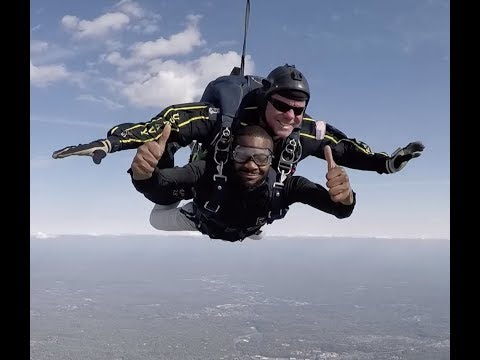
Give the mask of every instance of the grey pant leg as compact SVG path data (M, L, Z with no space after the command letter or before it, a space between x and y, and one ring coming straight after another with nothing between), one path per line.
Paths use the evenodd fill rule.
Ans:
M171 231L198 231L194 222L187 218L180 210L181 209L189 213L193 213L193 202L188 202L181 207L177 207L179 202L169 205L163 205L155 204L150 215L150 223L156 230ZM258 234L250 235L247 239L256 240L261 240L265 235L265 231L262 231Z
M265 231L263 230L261 230L259 234L254 234L247 237L247 239L256 240L261 240L265 235Z
M191 213L193 204L190 202L180 207L176 207L179 203L168 205L161 205L155 204L151 212L150 217L150 223L154 228L158 230L169 231L198 231L193 221L189 219L182 213L180 211L181 208Z

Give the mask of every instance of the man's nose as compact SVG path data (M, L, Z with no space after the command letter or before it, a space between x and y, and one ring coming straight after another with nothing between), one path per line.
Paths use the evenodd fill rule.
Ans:
M258 167L253 160L253 159L251 156L244 164L243 166L246 168L251 169L256 169Z
M288 111L284 112L284 117L289 120L293 120L295 117L295 113L294 115L293 109L289 109Z

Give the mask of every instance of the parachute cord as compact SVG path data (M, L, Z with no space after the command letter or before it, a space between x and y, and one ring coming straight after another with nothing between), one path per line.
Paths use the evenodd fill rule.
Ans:
M240 76L244 76L245 59L246 41L249 20L250 10L250 0L246 1L245 19L244 34L243 45L241 61Z

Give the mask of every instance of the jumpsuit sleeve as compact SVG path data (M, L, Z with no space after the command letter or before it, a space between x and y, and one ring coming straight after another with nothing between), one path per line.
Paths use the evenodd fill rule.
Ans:
M144 180L135 180L131 178L133 184L136 190L145 195L146 194L164 193L170 189L186 188L190 188L195 186L197 182L205 172L206 168L206 160L199 160L190 163L182 167L178 167L162 169L155 168L151 178ZM129 169L130 176L132 174L131 168Z
M351 215L356 204L356 195L353 191L354 200L351 205L346 205L339 203L334 203L331 199L327 189L320 185L311 181L304 177L300 176L292 176L286 179L284 191L286 206L299 202L313 207L319 210L332 215L340 219L349 217Z
M323 140L306 139L308 155L312 155L324 159L324 148L326 144L331 147L333 156L335 161L338 165L353 169L368 171L375 171L381 174L387 173L386 164L390 156L387 152L382 152L377 153L372 151L370 147L365 143L354 138L350 138L344 133L333 126L327 123L325 129ZM306 115L306 121L312 121L312 119Z
M217 112L214 111L210 104L202 102L173 105L169 106L162 111L148 122L130 123L123 123L115 126L107 132L107 137L112 144L112 148L111 152L137 148L148 141L156 140L161 136L165 124L170 122L172 131L168 142L175 142L182 146L187 146L194 140L203 143L207 141L212 137L217 124Z

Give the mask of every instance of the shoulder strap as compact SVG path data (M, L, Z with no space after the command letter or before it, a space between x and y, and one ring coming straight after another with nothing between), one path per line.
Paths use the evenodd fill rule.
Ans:
M284 187L284 182L287 177L295 172L296 165L301 158L302 148L300 141L300 129L296 128L284 142L283 145L277 167L276 181L272 184L272 208L268 215L268 223L270 223L285 216L289 208L282 209L281 205L283 201Z
M282 184L287 176L292 174L295 172L296 166L300 159L302 154L302 146L300 140L300 129L296 127L288 137L284 140L282 150L281 150L277 166L277 181Z
M270 211L268 212L267 221L269 224L276 220L283 218L286 214L288 210L288 207L282 207L284 196L284 184L276 179L278 176L274 170L270 169L269 177L268 178L269 182L268 184L270 193L271 205Z
M233 122L233 118L220 114L222 121L222 126L218 138L215 143L213 159L217 165L216 167L217 173L213 175L213 190L211 198L204 204L204 208L212 214L217 213L223 200L225 185L227 181L227 176L223 174L223 167L228 162L231 146L233 139L231 127Z

